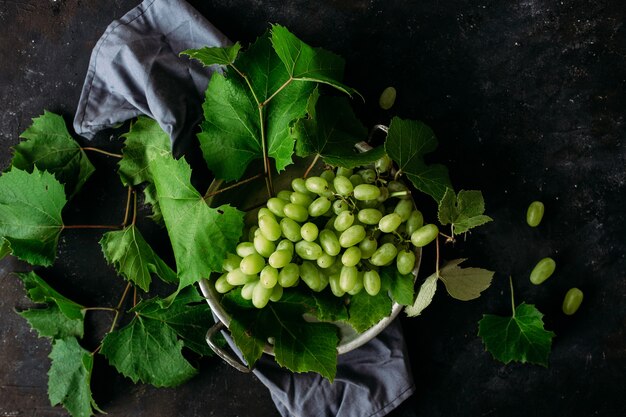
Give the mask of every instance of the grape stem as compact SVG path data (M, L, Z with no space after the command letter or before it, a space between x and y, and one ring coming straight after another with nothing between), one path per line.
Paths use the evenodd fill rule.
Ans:
M439 250L439 237L438 234L435 240L436 246L436 275L439 279L440 278L439 269L439 261L440 257Z
M311 164L309 166L305 172L303 176L303 178L307 178L308 175L318 161L320 157L320 155L321 154L317 153Z
M513 319L515 316L515 312L514 293L513 284L512 280L512 276L509 276L510 289L511 297L512 315Z
M92 147L82 147L81 149L84 151L91 151L103 154L109 156L117 158L123 158L123 155L115 153L105 151L98 148Z
M410 191L397 191L395 192L390 194L389 197L400 197L407 196L411 194Z

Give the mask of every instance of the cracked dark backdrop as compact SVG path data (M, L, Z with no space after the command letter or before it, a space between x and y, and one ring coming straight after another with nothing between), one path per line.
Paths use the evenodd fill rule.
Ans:
M626 416L624 389L626 378L626 151L624 117L626 105L626 9L618 1L398 1L236 1L190 2L231 39L249 43L272 23L283 24L308 43L330 49L346 58L346 83L363 93L366 104L354 103L365 124L387 123L391 114L376 108L378 93L391 84L399 91L393 115L424 120L434 128L441 146L430 158L447 164L456 189L482 189L493 222L471 234L467 241L446 249L444 257L469 256L471 264L498 271L491 288L478 300L465 303L452 300L440 290L422 318L403 320L418 392L391 416L567 415L572 416ZM0 168L6 168L19 135L45 108L72 120L92 48L108 24L139 3L128 0L105 2L70 0L0 0ZM98 359L94 374L94 398L111 416L277 416L268 393L254 377L241 374L214 358L199 362L200 376L173 390L131 384ZM10 272L27 270L25 265L10 257L0 262L2 293L0 300L0 416L65 416L64 410L50 407L46 394L49 342L36 336L13 310L29 305L20 282ZM546 327L556 333L548 370L534 365L502 365L491 358L476 335L477 323L484 313L507 314L510 310L508 276L513 275L517 302L534 303L545 315ZM88 305L108 305L118 299L124 284L103 261L98 244L100 232L70 231L63 233L56 265L40 273L69 297ZM119 222L126 197L114 176L115 162L97 155L89 155L99 171L63 216L70 223ZM535 262L546 255L556 258L558 272L541 286L532 286L526 277ZM586 295L580 310L570 318L559 312L563 294L575 285ZM544 222L536 230L524 225L525 208L534 198L546 202ZM110 317L91 313L87 320L95 335L106 331ZM120 150L115 132L105 132L94 143L108 150ZM141 224L149 241L158 245L164 233L147 222ZM432 270L432 262L424 261L423 275Z

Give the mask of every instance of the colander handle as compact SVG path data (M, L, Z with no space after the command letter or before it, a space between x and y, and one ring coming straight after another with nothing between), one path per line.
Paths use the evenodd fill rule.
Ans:
M241 363L238 359L234 357L229 353L220 347L218 345L215 340L216 335L221 331L225 329L226 327L223 322L219 321L211 327L207 332L206 337L206 341L210 348L221 358L227 363L239 371L245 373L249 373L253 370Z

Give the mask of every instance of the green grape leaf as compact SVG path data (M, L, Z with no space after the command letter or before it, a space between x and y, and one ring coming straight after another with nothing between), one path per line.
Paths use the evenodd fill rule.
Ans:
M327 322L338 321L347 321L349 317L346 306L342 299L334 296L327 292L323 292L321 293L316 293L312 294L316 304L311 314L315 316L318 320Z
M314 48L304 43L283 26L277 25L273 25L271 31L271 39L274 49L286 68L290 77L296 80L312 81L327 84L341 91L350 95L357 92L341 83L343 76L345 64L343 58L333 53L320 48Z
M84 322L83 318L77 319L68 318L57 305L51 305L46 308L30 309L18 312L20 316L27 320L32 329L36 330L40 337L49 337L55 339L60 339L74 336L75 337L82 338L84 334Z
M205 338L207 329L211 322L211 312L208 304L200 295L194 286L190 286L181 290L172 301L156 297L152 299L142 301L132 310L144 318L159 321L171 328L183 342L185 347L189 348L201 355L210 356L214 353L207 344Z
M181 52L180 55L186 55L201 62L204 66L219 65L228 65L233 64L241 48L241 44L237 41L235 44L225 47L205 47L197 49L189 49Z
M425 308L429 306L433 298L437 288L438 277L435 273L426 278L422 284L415 300L413 304L405 308L405 312L408 317L415 317L420 315Z
M0 237L0 260L7 256L7 255L11 254L11 248L9 242L3 238Z
M364 141L367 137L367 130L357 118L352 109L347 97L319 96L317 88L310 97L307 107L308 117L296 121L293 130L296 141L296 154L301 157L312 155L320 155L326 163L336 166L351 168L372 163L384 155L384 147L379 147L363 153L359 153L354 146L358 143Z
M551 349L552 339L556 333L544 329L543 314L533 305L522 303L515 308L513 316L509 317L493 315L484 315L480 321L478 334L482 339L487 351L491 353L495 359L507 364L512 361L527 362L547 367L549 354Z
M421 121L404 120L394 116L390 124L385 145L385 149L390 158L396 162L401 170L418 190L430 195L438 202L442 199L447 189L452 189L446 166L438 164L427 165L424 161L424 155L434 151L438 143L433 131Z
M54 340L50 354L51 364L48 374L48 394L50 402L53 406L61 404L69 412L72 417L88 417L94 415L95 411L102 412L93 399L90 387L94 357L86 350L80 346L76 338L70 338Z
M17 275L23 283L29 297L34 303L51 304L56 305L64 316L72 320L83 320L85 307L70 300L59 293L55 290L40 277L36 273L32 271L28 273L18 273Z
M7 241L13 255L33 265L50 266L55 258L59 235L63 227L61 212L67 201L62 184L57 181L52 174L40 171L35 167L31 173L14 168L0 176L0 237Z
M104 234L100 242L103 253L108 263L114 265L117 272L127 280L134 283L148 293L152 278L151 275L153 273L166 282L176 282L177 278L176 274L153 250L143 237L135 225L131 225L122 230L109 232Z
M467 191L462 189L456 196L453 190L447 189L439 204L438 213L439 222L443 225L452 224L452 235L464 233L473 228L494 220L483 214L485 210L484 200L481 192L476 190Z
M348 311L350 316L348 322L356 331L361 332L365 331L384 318L390 316L392 309L392 301L386 291L381 291L373 297L363 290L351 297Z
M163 226L164 224L163 216L158 202L158 198L156 194L156 188L152 182L145 187L143 191L144 195L144 203L151 207L152 213L149 217L157 224Z
M198 372L182 355L183 341L178 340L176 332L169 326L161 321L137 315L128 325L118 330L108 333L103 341L101 352L107 359L120 373L129 378L135 383L139 381L158 387L170 387L179 385L194 376Z
M215 73L210 80L203 106L205 120L201 123L202 131L198 135L205 160L210 168L218 178L229 181L241 178L250 162L254 160L263 158L263 141L267 144L266 154L276 161L276 168L279 172L292 162L294 142L290 129L293 120L303 117L306 112L306 104L314 85L310 83L296 82L289 83L289 75L271 47L268 35L260 37L247 51L240 54L235 63L236 68L247 76L246 81L234 70L230 69L226 75Z
M155 120L145 116L139 116L135 122L131 125L129 132L122 136L125 138L122 158L118 164L119 166L118 173L122 182L126 186L132 186L140 184L144 182L152 182L151 166L155 159L171 155L171 144L169 135L163 130Z
M212 271L221 271L223 260L228 252L233 252L243 231L243 213L229 205L223 205L217 208L210 208L203 198L191 184L191 168L184 159L175 160L170 156L155 159L152 164L151 171L164 221L172 244L179 280L179 288L183 288L209 276Z
M47 171L53 174L59 182L65 185L67 194L71 197L79 191L95 169L79 145L71 136L62 117L45 110L43 115L33 119L33 124L20 135L25 139L13 148L14 152L12 166L18 169L31 172L35 166L41 171Z
M453 298L463 301L467 301L478 298L482 291L490 287L494 272L485 269L472 267L462 268L459 265L467 259L457 259L447 263L445 266L440 269L440 274L439 278L443 281L448 292Z
M399 273L395 265L392 265L381 268L379 272L381 277L381 290L388 290L393 301L397 302L398 304L407 306L412 304L414 300L414 286L415 276L411 273L403 275Z
M270 302L264 309L247 308L238 301L236 292L229 293L223 300L223 304L232 315L230 330L234 340L250 367L260 356L264 345L270 337L274 339L274 349L276 360L280 365L294 372L316 372L332 382L335 376L337 363L337 345L339 341L338 329L334 324L321 322L311 322L304 319L302 314L309 313L317 304L312 296L293 291L286 291L278 302Z

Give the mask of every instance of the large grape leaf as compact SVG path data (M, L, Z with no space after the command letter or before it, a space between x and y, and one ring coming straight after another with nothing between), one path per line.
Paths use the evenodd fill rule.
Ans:
M417 189L432 196L438 202L442 199L447 189L452 189L447 168L439 164L427 165L424 161L424 155L434 151L438 145L437 140L432 130L422 122L411 120L404 120L394 116L390 124L385 145L386 152L398 165L400 169L409 179Z
M135 225L131 225L122 230L109 232L105 233L100 241L101 248L108 263L114 265L117 272L126 279L134 283L146 292L149 291L149 287L152 279L151 274L155 274L166 282L176 282L177 278L176 273L159 257L145 240L138 229Z
M271 38L272 44L277 54L280 58L292 79L298 80L311 81L328 84L350 95L354 94L356 91L342 84L345 63L342 57L321 48L314 48L303 42L290 32L285 27L278 25L273 25L271 31Z
M177 160L169 156L163 156L154 160L150 169L157 192L158 200L174 253L179 280L180 289L209 276L212 271L221 271L222 264L227 252L233 252L243 230L243 213L229 205L223 205L217 208L210 208L203 198L191 184L191 169L184 159Z
M14 168L0 176L0 237L7 241L12 253L19 258L34 265L50 266L55 258L58 238L63 226L61 212L67 201L62 184L57 181L52 174L40 171L35 167L31 173Z
M351 297L349 308L349 318L348 322L353 328L359 332L363 332L384 318L390 316L392 309L392 301L387 292L383 290L381 284L381 290L376 296L371 296L364 290Z
M12 163L13 167L30 172L36 167L41 171L50 171L58 181L65 185L67 194L71 196L75 195L95 170L84 152L70 134L62 117L45 110L43 115L33 119L33 124L21 134L21 138L28 139L21 142L13 148L14 152Z
M172 302L166 301L158 296L141 302L132 310L145 319L159 321L173 330L183 342L185 346L202 355L209 356L213 353L206 342L205 338L207 329L212 323L211 311L206 301L198 292L194 286L190 286L181 290Z
M48 395L52 406L62 404L72 417L88 417L94 415L94 411L102 412L93 399L90 387L93 365L93 356L86 350L79 345L77 339L73 337L55 340L50 354L51 364L48 374Z
M179 340L175 331L169 326L158 320L136 315L128 325L120 329L107 334L103 341L101 352L116 369L135 383L139 381L158 387L168 387L180 385L198 372L182 355L183 341Z
M481 192L477 190L461 190L456 196L453 190L447 189L439 204L438 211L438 217L441 224L444 225L451 224L453 235L467 232L470 229L494 220L491 217L484 215L485 207L484 200Z
M125 138L123 152L123 156L119 163L118 173L122 182L126 186L132 186L140 184L144 182L152 182L152 175L150 171L151 165L156 158L171 155L171 144L169 135L163 130L155 120L145 116L139 116L136 121L132 124L129 130L123 137Z
M204 66L219 65L228 65L234 62L241 48L241 44L237 41L235 44L225 47L205 47L197 49L191 49L183 51L179 54L186 55L201 62Z
M395 265L392 265L381 268L379 272L381 279L381 291L388 291L393 301L397 302L398 304L407 306L412 304L414 300L414 289L415 277L412 273L404 274L399 273Z
M527 362L547 367L552 340L556 333L544 329L543 314L533 305L522 303L515 308L512 317L492 315L484 315L480 321L478 334L482 339L487 350L492 354L494 358L506 364L512 361Z
M304 313L314 314L316 302L311 296L292 291L286 291L278 302L270 302L265 308L258 310L251 306L245 308L243 303L229 299L238 295L236 291L224 298L224 304L232 314L230 329L233 339L240 350L249 366L253 365L260 356L268 338L273 338L276 361L282 366L294 372L316 372L332 382L336 373L337 359L338 329L334 324L308 321L303 318Z
M320 155L326 163L336 166L351 168L371 163L383 156L384 152L383 146L360 154L355 148L355 144L367 139L367 129L358 119L354 113L347 97L320 96L317 89L311 95L307 105L308 117L296 121L293 130L296 141L296 154L301 157L312 155Z

